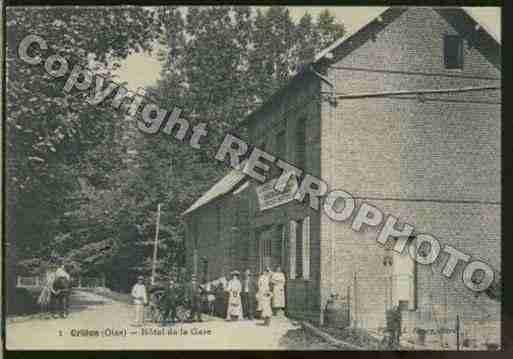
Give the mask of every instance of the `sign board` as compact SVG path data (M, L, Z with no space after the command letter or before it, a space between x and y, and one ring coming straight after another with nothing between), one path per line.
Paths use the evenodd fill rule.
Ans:
M274 190L275 182L276 184L277 179L273 179L261 185L256 187L256 191L259 204L260 211L276 207L277 206L285 204L293 200L294 196L298 189L297 179L292 177L289 181L283 192L278 192Z

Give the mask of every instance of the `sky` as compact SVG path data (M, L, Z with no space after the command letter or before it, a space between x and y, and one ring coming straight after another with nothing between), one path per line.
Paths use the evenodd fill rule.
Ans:
M130 56L122 63L122 67L117 72L120 82L127 82L127 87L131 90L136 90L140 87L144 87L155 84L160 74L161 65L155 54L151 55L145 54L135 54ZM296 6L294 7L288 7L292 18L297 21L307 12L315 16L323 10L328 9L336 18L338 22L343 23L349 33L353 31L374 18L387 8L383 7L321 7L323 6L313 7ZM501 23L501 19L500 14L501 8L497 7L467 7L466 9L483 27L500 41L501 31L500 27Z

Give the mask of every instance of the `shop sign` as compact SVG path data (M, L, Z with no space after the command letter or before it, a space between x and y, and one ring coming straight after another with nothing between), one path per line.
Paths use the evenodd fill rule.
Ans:
M298 189L297 179L291 178L288 183L283 192L278 192L274 190L275 182L276 184L277 179L273 179L261 185L256 187L256 191L258 199L260 211L268 209L273 208L280 205L285 204L293 200L294 196Z

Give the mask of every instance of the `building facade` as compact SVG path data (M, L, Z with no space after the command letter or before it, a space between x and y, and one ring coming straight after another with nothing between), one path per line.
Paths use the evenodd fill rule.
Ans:
M416 233L428 233L459 250L500 269L501 247L500 227L501 207L500 185L501 79L500 43L463 9L403 8L394 7L386 10L378 17L319 54L309 70L300 73L243 122L250 135L249 142L325 181L331 189L341 189L352 194L358 203L366 202L399 219L401 223L413 224ZM367 228L355 233L349 223L332 221L323 211L315 211L283 194L279 197L268 191L273 182L261 184L249 179L239 170L233 170L183 214L187 224L187 263L194 272L206 271L212 280L231 269L260 271L267 266L282 266L287 277L286 300L288 316L322 323L325 304L332 293L349 300L353 325L376 329L384 325L386 309L393 305L401 305L407 327L452 326L456 316L465 321L490 325L490 338L498 336L501 304L484 293L475 296L461 282L462 266L457 266L450 279L440 275L448 256L441 255L432 267L416 264L409 255L396 255L376 243L377 229Z

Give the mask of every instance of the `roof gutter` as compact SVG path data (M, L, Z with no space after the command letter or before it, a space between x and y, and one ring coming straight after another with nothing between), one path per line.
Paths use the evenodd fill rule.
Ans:
M330 79L316 71L312 63L308 66L308 70L316 76L322 81L326 83L330 86L332 90L328 92L329 98L328 96L328 101L331 105L336 106L337 102L336 94L337 92L335 83L330 80Z

